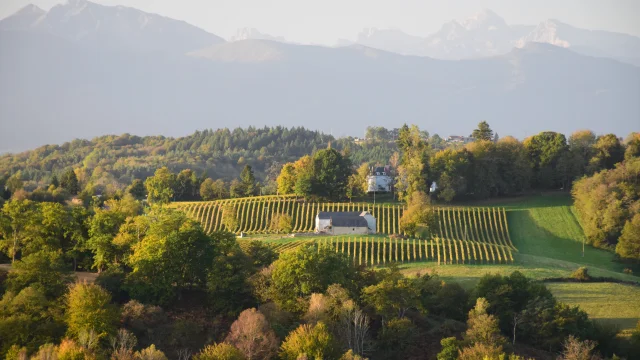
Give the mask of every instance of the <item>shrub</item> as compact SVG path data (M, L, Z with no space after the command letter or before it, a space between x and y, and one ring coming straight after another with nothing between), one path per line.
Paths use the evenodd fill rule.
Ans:
M57 360L80 360L91 359L92 357L84 348L72 340L68 339L64 339L58 347L57 350Z
M588 281L592 279L590 275L588 273L588 269L585 267L580 267L570 275L570 278L580 281Z
M28 359L27 355L27 351L26 347L20 347L17 345L12 345L6 353L5 356L5 360L26 360Z
M135 354L137 360L167 360L167 358L163 352L159 350L156 349L155 345L152 345L140 351Z
M277 233L290 233L293 227L292 224L293 220L291 216L287 214L283 213L281 214L277 214L271 219L271 223L270 225L271 229Z
M367 360L367 359L362 357L362 356L355 354L354 354L352 350L348 350L347 352L343 354L340 358L340 360Z
M46 360L55 359L57 358L56 353L56 349L55 345L51 344L47 344L40 346L37 353L31 357L31 360Z
M441 340L440 345L441 343L442 349L437 355L437 360L456 360L458 357L459 346L458 341L455 337L449 337Z
M214 343L214 344L206 346L202 351L194 356L192 360L245 360L244 355L236 348L234 346L227 343Z
M299 327L290 333L281 346L280 358L284 360L297 360L302 354L308 358L318 359L331 358L334 351L333 346L333 338L324 323L320 322L316 325L312 326L306 324Z

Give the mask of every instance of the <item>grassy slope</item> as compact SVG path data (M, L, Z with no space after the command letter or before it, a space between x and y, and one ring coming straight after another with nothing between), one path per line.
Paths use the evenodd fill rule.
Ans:
M404 272L408 274L435 272L446 280L460 282L464 287L471 288L483 274L491 273L508 274L517 269L527 276L538 279L553 277L567 277L580 266L587 266L592 276L617 278L621 280L640 282L640 277L629 275L622 273L624 266L614 261L614 254L607 251L585 246L584 258L582 254L583 233L572 206L571 199L567 194L553 194L525 198L470 204L470 206L498 206L506 208L510 235L519 253L514 255L515 261L514 265L485 265L481 266L457 265L438 266L432 263L414 263L403 266ZM617 325L620 329L627 330L634 327L640 317L640 287L610 283L555 283L547 285L561 301L582 307L593 318Z
M634 328L640 319L640 287L628 285L609 283L552 283L546 285L557 298L561 301L571 305L578 305L589 314L590 317L606 323L615 325L621 330L626 330L626 332Z
M567 277L580 266L587 266L592 276L617 278L621 280L640 282L640 277L629 275L622 273L623 265L615 262L613 253L586 245L584 258L582 252L583 233L572 206L571 198L566 194L552 194L539 196L460 205L488 207L497 206L506 208L510 235L519 252L514 254L515 263L511 265L447 265L439 266L433 262L420 262L405 264L401 266L405 274L436 273L446 281L456 281L468 288L473 287L479 278L488 273L508 274L516 270L520 271L529 277L540 279L555 277ZM634 327L640 316L640 287L610 283L553 283L547 285L560 300L569 304L581 306L593 318L617 325L620 329L627 330ZM255 237L277 243L299 240L303 238L282 239L278 236L269 235Z

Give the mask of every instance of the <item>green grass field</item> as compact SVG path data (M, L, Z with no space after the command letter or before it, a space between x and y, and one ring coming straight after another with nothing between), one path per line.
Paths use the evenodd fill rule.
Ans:
M546 285L556 297L563 302L572 305L577 305L587 312L591 318L595 319L604 323L611 324L618 327L618 329L626 333L633 329L640 320L640 287L628 285L611 283L551 283Z
M510 236L519 253L514 253L514 263L507 265L456 265L438 266L432 263L415 263L403 265L403 273L410 274L432 272L436 273L446 281L457 281L467 288L473 287L479 278L488 273L507 275L517 269L527 276L536 279L567 277L580 266L586 266L592 276L615 278L621 280L640 283L640 277L623 273L624 265L616 262L613 252L586 246L583 257L582 250L584 235L575 213L570 196L566 194L551 194L478 203L478 206L489 207L494 206L506 208ZM593 319L617 326L624 333L628 333L640 319L640 286L627 285L614 283L547 283L548 287L561 302L582 307ZM475 206L474 202L460 205Z
M435 273L446 281L455 281L467 288L472 288L481 277L488 273L507 275L517 270L529 277L536 279L567 277L579 267L586 266L592 276L614 278L620 280L640 283L640 277L623 273L624 265L616 262L613 252L585 246L584 257L582 252L584 235L575 213L570 196L566 192L533 196L460 204L455 204L462 206L501 207L506 209L510 237L518 251L513 253L514 260L513 264L491 265L458 265L454 264L440 265L433 261L406 263L400 266L403 272L408 275ZM622 330L632 329L640 318L640 286L636 286L613 283L548 283L548 287L560 301L583 308L592 318L615 325ZM302 240L308 237L285 238L277 235L256 235L248 238L264 240L275 244ZM307 239L324 240L326 237L315 237L311 236Z

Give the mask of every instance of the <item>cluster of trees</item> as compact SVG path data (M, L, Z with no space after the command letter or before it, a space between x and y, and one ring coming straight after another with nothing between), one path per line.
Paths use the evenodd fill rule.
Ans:
M615 135L611 134L596 137L592 131L577 131L567 139L563 134L552 132L544 132L527 138L522 142L510 136L498 139L486 122L481 122L471 136L476 140L459 148L450 147L437 151L418 135L420 130L403 128L407 134L411 134L411 143L402 142L402 134L398 140L398 146L403 155L399 170L398 189L408 195L415 191L424 191L427 184L435 180L439 189L436 194L439 199L446 201L465 199L483 199L491 197L519 194L532 189L541 190L570 189L573 182L583 176L592 174L605 169L613 169L617 163L639 156L640 138L637 134L630 134L625 146Z
M46 190L55 176L59 179L70 169L74 169L80 186L79 192L85 192L88 197L99 194L109 196L123 190L136 179L144 180L164 165L177 174L188 167L200 176L229 181L238 177L246 164L250 165L261 179L268 180L271 166L275 166L279 172L279 165L327 147L334 137L302 128L269 127L261 128L249 127L244 128L197 131L191 135L179 138L169 138L161 136L140 137L127 134L103 136L90 140L76 140L60 145L46 145L31 151L15 154L0 155L0 173L8 178L12 176L23 182L26 191L31 192L39 188ZM352 148L357 151L358 146Z
M260 190L260 185L256 180L253 170L250 165L245 165L238 179L233 179L229 185L220 179L216 180L202 176L198 177L192 170L186 169L177 174L172 173L166 166L155 171L154 175L147 178L144 183L140 180L134 180L127 190L131 194L140 200L146 196L150 202L163 204L173 201L214 200L228 198L237 198L257 195Z
M312 243L278 255L256 240L245 250L240 249L232 233L204 234L200 225L169 209L155 208L143 215L129 214L111 237L112 250L99 255L92 249L88 256L96 261L100 256L102 270L94 283L72 282L71 264L63 247L50 246L44 249L25 247L14 263L14 271L0 275L0 355L7 359L40 358L78 359L164 359L168 358L209 360L220 359L403 359L407 358L474 359L522 358L514 354L529 355L533 346L538 354L552 355L564 351L563 359L574 359L577 352L630 355L640 349L640 327L630 340L615 338L615 332L591 321L583 311L557 302L543 284L529 280L517 271L509 276L485 275L471 291L433 275L403 276L395 266L375 271L356 266L345 255Z
M145 207L131 193L120 199L111 199L96 207L16 199L6 201L0 214L0 246L6 259L13 262L13 271L0 273L0 356L17 360L28 354L41 358L184 359L191 355L196 359L240 359L297 358L354 359L430 358L440 352L442 359L473 359L521 352L520 343L553 353L561 351L570 335L581 340L570 344L584 348L597 341L597 352L624 354L639 350L640 342L616 340L614 331L595 325L581 310L558 303L541 283L533 282L517 272L508 277L485 276L471 292L431 275L405 277L394 267L377 271L355 266L346 255L313 243L279 255L258 240L242 250L232 233L219 232L206 235L200 224L187 218L182 212L159 206ZM420 224L429 223L428 198L416 192L411 203L410 220ZM73 283L73 270L98 270L96 283Z
M313 155L306 155L294 162L285 164L277 178L277 188L279 194L295 194L299 196L307 198L328 199L338 200L346 197L349 179L353 171L350 159L335 149L331 148L316 151Z
M601 171L590 177L586 177L576 182L573 187L572 192L575 202L575 206L588 243L598 247L609 248L615 247L615 252L623 258L640 260L640 157L630 156L613 169Z
M544 132L528 138L521 142L511 137L499 139L486 122L481 122L471 135L476 141L467 145L446 143L437 135L429 136L428 132L406 126L390 130L380 127L367 128L368 141L356 143L353 138L335 139L331 136L301 128L261 128L204 130L182 138L140 137L129 135L99 137L90 141L76 140L59 146L50 144L28 152L0 156L0 197L9 198L13 192L23 189L35 200L60 201L77 194L87 199L94 195L117 197L137 179L142 181L164 166L178 175L187 168L198 177L175 192L177 197L187 200L201 197L197 183L202 184L208 177L207 188L221 189L222 180L229 182L239 177L248 164L261 182L263 194L275 194L277 190L276 178L284 164L331 146L354 164L390 164L394 170L403 165L398 187L400 192L425 191L424 187L434 181L440 186L439 198L448 201L467 198L482 198L520 193L532 189L568 189L574 180L604 169L610 169L625 158L638 156L640 149L638 134L630 136L625 145L613 134L597 136L592 131L578 131L567 138L560 133ZM73 172L78 185L60 187L65 176ZM222 191L206 191L208 199L231 195L230 183L227 194ZM309 194L308 187L300 193Z

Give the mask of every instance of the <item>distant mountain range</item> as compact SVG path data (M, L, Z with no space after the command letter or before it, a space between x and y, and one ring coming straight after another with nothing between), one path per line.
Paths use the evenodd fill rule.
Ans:
M620 33L579 29L555 20L547 20L537 26L519 25L508 25L500 16L486 9L464 20L454 20L443 25L439 31L424 38L407 34L397 29L366 29L358 35L356 43L379 49L406 55L427 56L435 58L453 60L485 57L505 54L515 47L522 47L531 42L546 43L570 49L584 55L612 58L640 66L640 38Z
M234 41L254 39L263 40L270 40L275 41L286 42L285 37L278 37L263 33L254 28L245 27L237 30L236 34L229 41Z
M52 34L72 42L113 51L170 53L181 54L210 45L224 42L224 39L185 22L143 12L137 9L121 6L105 6L83 0L70 0L66 3L54 6L47 12L33 5L29 5L11 16L0 21L0 31L16 30Z
M231 43L186 23L124 7L107 7L84 1L73 1L45 12L32 5L0 22L0 151L18 151L44 144L117 133L184 135L199 129L255 125L302 125L339 135L360 135L368 125L399 126L411 122L432 133L467 135L480 120L487 120L500 135L527 136L547 129L567 133L584 128L623 135L637 129L640 118L640 68L610 59L581 55L574 46L556 46L524 40L506 48L496 45L490 57L457 61L399 54L402 50L384 51L360 44L332 48L253 38L265 35L253 30L243 31ZM504 39L490 31L491 26L525 37L538 30L502 25L494 16L479 16L474 20L449 26L457 35L476 31L486 37L461 36L481 43L486 39ZM553 41L570 41L572 35L559 26ZM620 50L612 55L633 58L633 52ZM595 41L580 43L579 49L593 49ZM439 36L448 42L456 39L443 30ZM462 55L464 46L446 48Z

